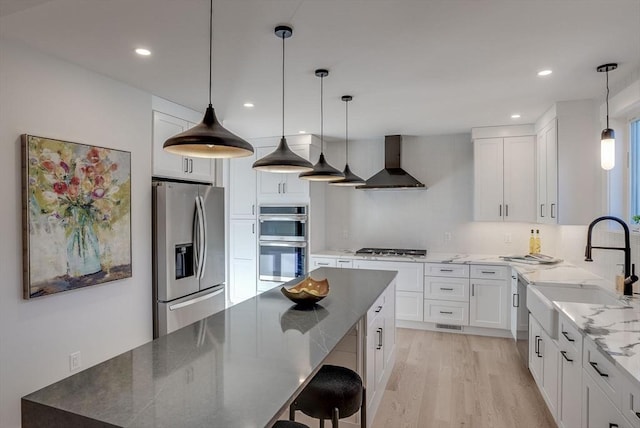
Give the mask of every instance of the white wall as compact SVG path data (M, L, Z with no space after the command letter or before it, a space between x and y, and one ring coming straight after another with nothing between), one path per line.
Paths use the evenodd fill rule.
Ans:
M0 224L0 276L2 280L0 288L0 427L17 427L20 423L20 397L69 375L68 354L80 350L83 369L150 340L152 335L151 290L151 95L99 75L0 39L0 144L2 148L0 167L2 174ZM31 134L130 151L132 164L132 278L27 301L22 299L21 181L19 137L23 132Z

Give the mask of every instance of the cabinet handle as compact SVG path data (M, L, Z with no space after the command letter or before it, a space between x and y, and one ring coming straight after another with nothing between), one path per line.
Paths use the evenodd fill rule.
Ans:
M441 315L442 314L446 314L450 315L454 313L450 311L439 311Z
M502 204L500 204L499 207L499 217L502 217Z
M540 343L542 340L542 338L538 336L537 342L538 344L538 357L543 358L543 355L541 353Z
M539 355L539 343L538 338L539 340L540 336L536 335L534 341L535 339L535 344L534 348L536 355L540 356Z
M281 192L281 187L282 183L278 183L278 192L279 194L283 192Z
M551 206L551 218L555 218L555 213L554 209L556 204L554 203L552 203Z
M597 366L597 363L589 361L589 363L598 374L602 377L609 377L609 375L600 371Z
M609 428L619 428L619 425L614 423L609 423Z
M447 291L453 291L454 289L452 288L440 287L440 290Z
M383 306L378 306L375 311L377 313L378 313L382 310Z
M378 336L378 344L376 348L377 350L382 349L383 343L383 330L382 328L378 328L377 330Z
M505 217L508 217L509 216L508 211L508 204L505 204Z
M561 351L561 353L565 360L569 362L573 362L574 361L573 359L569 359L566 354L566 351Z
M475 296L475 285L473 282L471 285L471 295L472 297Z
M255 204L252 204L252 215L255 215Z
M193 173L193 159L188 159L189 171L187 172L192 173Z
M183 158L183 171L184 173L188 173L188 158Z
M562 331L563 336L570 342L575 342L575 340L570 338L568 335L569 334L565 331Z
M494 271L481 271L482 274L496 274L496 272Z
M351 261L345 260L339 260L336 262L341 263L348 263Z
M519 306L519 294L515 293L512 297L512 306L516 308L520 307Z
M282 193L286 193L286 183L283 183L283 185L282 183L283 191Z
M252 224L252 234L255 234L255 224L256 223Z
M317 262L316 264L319 266L329 266L329 263L327 262Z
M543 218L544 218L544 205L546 204L540 204L540 217Z
M440 272L453 272L453 269L440 269Z

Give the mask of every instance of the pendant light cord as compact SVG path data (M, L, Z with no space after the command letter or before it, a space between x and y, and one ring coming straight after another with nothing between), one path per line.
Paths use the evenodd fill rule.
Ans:
M324 144L323 135L323 82L324 76L321 76L321 154L323 154L323 142Z
M212 97L212 48L213 34L212 30L213 10L213 0L210 0L210 4L209 35L209 107L212 107L212 101L211 103Z
M346 152L346 164L348 164L349 156L349 151L348 144L349 146L348 129L348 106L349 100L345 101L345 118L346 116L345 123L345 132Z
M606 119L607 123L606 126L608 130L609 128L609 103L608 105L609 99L609 88L608 71L606 71L606 90L607 88L606 97Z
M285 121L284 123L285 113L285 34L286 33L282 32L282 135L284 139Z

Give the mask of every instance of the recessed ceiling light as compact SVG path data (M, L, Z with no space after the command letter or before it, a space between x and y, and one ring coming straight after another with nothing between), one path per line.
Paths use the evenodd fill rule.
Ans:
M247 102L242 105L247 108L251 108L254 107L254 104L250 102Z
M151 51L147 49L143 48L139 48L135 49L135 51L138 55L145 56L149 56L151 55Z
M513 119L517 119L521 117L521 115L519 114L512 114L511 117Z
M306 131L305 130L301 130L297 132L299 132L299 134L306 134Z
M547 76L551 74L552 74L552 70L548 69L544 70L542 70L537 73L539 77L540 76Z

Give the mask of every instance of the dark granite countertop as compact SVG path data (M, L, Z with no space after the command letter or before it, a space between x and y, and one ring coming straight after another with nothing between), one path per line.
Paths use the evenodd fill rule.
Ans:
M22 400L23 427L170 427L247 428L268 426L276 419L336 345L364 315L395 277L396 272L322 268L311 272L314 279L328 278L331 289L330 294L311 310L300 311L276 288L187 327L143 345L26 396Z

